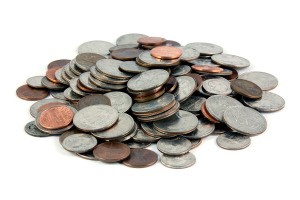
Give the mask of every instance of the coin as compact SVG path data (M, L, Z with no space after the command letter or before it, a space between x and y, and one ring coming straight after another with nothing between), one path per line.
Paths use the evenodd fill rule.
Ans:
M145 67L167 67L179 65L180 61L179 59L167 60L157 59L151 56L150 51L145 51L141 53L136 60L138 64L139 64Z
M189 139L192 145L192 149L196 148L197 147L202 143L202 139Z
M254 72L249 72L239 75L238 79L241 79L250 81L254 83L260 87L263 91L274 89L278 84L278 79L274 76L270 74L265 72L253 71Z
M70 88L65 89L63 95L64 93L65 98L71 101L76 101L80 100L83 96L79 95L72 91L73 90L69 87Z
M57 99L66 100L67 100L64 95L64 90L60 91L57 91L53 90L55 91L50 91L51 96Z
M123 142L125 142L132 139L136 134L138 130L137 124L135 123L134 122L134 127L132 131L127 135L125 137L117 138L116 141Z
M104 59L106 58L98 54L94 53L81 53L76 56L75 61L77 67L84 71L88 71L92 66L96 65L96 62L99 60Z
M193 65L192 68L194 70L201 73L201 72L208 73L219 73L223 71L224 71L224 69L219 67L213 66L215 67L205 66Z
M130 148L125 144L118 142L104 142L104 143L97 145L93 151L94 156L99 160L106 162L117 162L123 160L129 156L130 154Z
M24 100L35 101L40 100L46 98L49 94L49 90L45 89L39 89L33 88L27 85L21 85L16 91L16 95L20 98Z
M55 77L58 81L60 83L67 85L69 85L69 82L63 79L62 75L63 71L63 69L61 68L55 71Z
M87 93L86 94L86 95L93 94L91 93L98 92L102 92L106 91L106 88L105 90L103 87L103 89L94 84L91 80L90 82L90 76L87 75L89 74L84 74L82 78L81 77L82 81L81 83L80 79L77 79L77 88L82 91ZM111 91L109 90L107 90L107 91ZM94 89L91 89L92 88Z
M161 45L164 46L177 46L178 47L182 45L176 41L170 40L166 40L164 44Z
M213 68L220 67L220 65L218 64L213 63L211 59L212 58L199 58L195 59L187 62L195 66L209 68ZM196 67L195 71L197 69Z
M44 86L49 89L54 90L61 90L66 88L67 86L63 84L59 83L55 83L48 80L47 77L43 77L41 82L43 86Z
M56 60L49 63L47 67L49 69L54 68L58 68L56 67L60 68L64 66L70 62L70 60L66 59L59 59L61 60Z
M137 41L139 44L151 46L157 46L163 44L166 40L164 38L160 37L150 37L146 36L144 37L140 37Z
M232 132L227 132L218 136L216 141L218 145L219 146L225 149L230 150L238 150L243 149L249 146L251 142L251 140L249 136L242 135L238 133L234 132L230 131Z
M165 88L160 89L162 90L157 91L157 92L150 95L138 97L133 97L133 100L136 102L140 102L138 103L145 102L146 102L157 98L161 96L165 93Z
M285 100L280 96L276 94L271 92L263 91L262 96L260 99L255 100L247 98L242 97L243 102L250 107L255 109L261 112L272 112L280 110L285 107Z
M129 33L131 34L126 34L121 36L116 40L116 44L119 45L135 44L138 44L137 40L140 38L145 37L146 37L146 35L137 33Z
M119 60L125 61L134 60L139 56L139 54L143 52L143 50L134 48L124 48L126 49L122 49L116 50L112 52L111 53L112 58Z
M213 55L211 58L213 61L214 62L223 66L224 66L232 68L242 68L250 66L250 62L246 59L238 56L227 54L215 54L217 55Z
M212 116L211 115L207 110L206 107L206 102L204 102L201 107L201 112L205 118L212 122L213 123L221 123L219 121Z
M157 147L159 151L165 154L170 155L182 155L190 151L192 147L192 146L191 142L187 139L181 136L178 136L178 137L166 139L160 139L157 143Z
M134 61L126 61L122 63L121 63L119 67L120 69L121 70L125 72L132 73L141 73L145 71L149 70L149 69L139 65Z
M214 78L205 80L203 83L203 87L205 90L207 92L211 94L222 95L227 95L231 93L232 91L230 82L227 79L220 77L216 78Z
M93 151L92 150L87 152L81 153L74 153L77 155L82 158L89 160L95 160L93 161L97 160L93 154Z
M82 85L90 90L100 92L107 92L111 91L112 88L124 88L120 85L113 85L116 87L109 87L112 85L107 84L95 79L90 76L90 72L85 72L80 75L79 80Z
M41 113L38 119L39 120L39 124L44 128L49 129L58 129L66 127L72 122L74 114L72 110L69 108L65 106L56 106L43 110Z
M223 52L223 48L217 45L209 43L197 42L193 42L195 43L190 43L185 46L195 49L202 55L208 55L221 54Z
M163 154L160 159L162 164L167 167L176 169L180 169L187 168L195 164L196 160L195 156L191 153L189 151L189 153L182 155L176 156L172 156Z
M230 69L231 73L230 75L224 75L222 76L228 80L233 80L237 78L239 77L237 76L239 76L237 71L234 69L232 68Z
M180 108L183 110L194 113L199 113L201 109L202 104L206 101L206 98L202 97L199 95L194 94L191 96L186 100L181 103L180 104Z
M122 85L126 84L128 80L124 79L120 79L114 78L109 77L98 71L97 71L95 66L94 66L90 68L90 75L94 78L102 82L110 84L118 84Z
M74 64L75 61L73 60L71 60L70 64L67 64L63 69L67 77L70 77L72 79L73 78L77 78L78 76L78 75L72 72L71 69L70 65L73 64Z
M107 97L110 99L112 107L114 107L119 113L123 113L128 111L130 108L132 104L132 100L130 96L127 94L123 92L110 92L103 95Z
M46 99L40 100L34 103L30 108L30 114L34 117L36 117L38 113L41 109L41 107L47 105L45 104L54 103L59 103L59 105L68 105L70 104L66 101L52 98L50 99Z
M77 78L73 78L75 79L71 79L70 83L70 87L74 93L79 94L77 95L86 96L91 94L87 92L85 92L83 91L78 88L77 84L79 79Z
M69 64L69 70L74 74L78 76L82 73L85 71L81 69L76 65L76 61L74 58Z
M143 123L142 121L141 126L142 130L147 134L153 137L160 138L160 137L163 138L170 138L175 136L163 133L160 132L155 129L154 130L153 123Z
M112 53L114 51L122 49L135 48L137 49L139 46L138 44L121 44L123 45L118 45L113 47L109 49L110 53Z
M171 75L167 81L164 85L165 89L165 92L171 93L177 88L178 84L178 83L174 76Z
M194 78L195 82L196 80L196 85L197 85L195 89L195 91L199 89L201 86L202 88L203 83L203 79L202 76L198 75L200 74L193 73L189 73L187 74L186 75L186 76L190 76L190 77Z
M109 98L104 95L100 94L91 94L93 95L89 95L82 98L78 101L78 109L80 110L86 107L93 105L97 105L99 104L111 106L111 102Z
M46 137L50 136L49 134L38 129L35 124L35 121L32 121L26 124L24 130L25 128L25 132L32 136L37 137Z
M177 66L171 69L172 73L171 71L172 76L180 76L188 74L191 70L191 68L187 65L180 65L178 66Z
M232 129L244 135L254 135L262 133L266 130L267 126L267 122L265 118L257 111L251 108L240 106L238 107L231 107L225 110L223 117L224 121L228 127L229 126Z
M41 81L43 77L44 76L33 76L35 77L31 77L26 80L27 85L33 88L44 88L46 87L42 85Z
M182 54L182 52L179 48L170 46L160 46L153 48L150 52L151 55L156 58L161 59L170 60L179 58Z
M62 145L65 138L71 135L81 133L78 129L73 128L67 131L63 132L64 133L59 136L59 141L61 145Z
M141 168L148 167L153 165L157 162L158 158L158 156L155 152L151 151L152 150L137 148L139 149L131 149L130 152L130 156L124 160L123 159L122 164L127 165L125 166L136 168Z
M181 57L180 55L180 60L186 61L190 61L196 59L200 56L200 53L196 50L192 48L186 47L177 47L181 49L182 53Z
M180 77L176 77L176 79L178 83L178 87L177 92L175 96L176 100L180 102L182 102L189 98L194 92L197 86L195 81L194 78L193 78L189 76L178 76Z
M205 104L207 110L212 117L221 122L223 122L223 114L226 109L231 107L238 106L242 106L244 105L237 100L231 97L222 95L213 95L207 99Z
M62 69L59 67L54 67L56 68L52 68L47 70L46 75L47 79L51 81L52 82L56 83L60 83L60 81L56 78L55 74L57 70ZM43 78L42 76L41 79Z
M78 47L78 52L79 54L86 53L93 53L102 55L106 55L109 54L109 49L114 46L113 44L105 41L95 40L97 41L92 41L86 42L82 44Z
M138 142L150 142L148 143L156 142L160 139L159 138L150 136L150 135L145 134L145 132L143 130L139 129L138 130L136 134L133 138L133 141Z
M66 150L77 153L82 153L87 152L93 149L97 144L97 139L93 136L89 134L80 133L76 133L68 136L63 140L62 145Z
M232 89L232 90L241 95L248 98L254 99L258 99L262 97L262 91L260 87L254 83L246 80L240 79L234 79L236 80L232 80L230 86Z
M215 129L213 133L214 134L222 134L226 132L232 131L226 124L222 123L217 123L219 124L215 124Z
M111 59L102 59L104 60L99 60L96 64L96 69L100 72L101 72L107 76L112 78L123 79L128 79L132 77L132 75L128 73L123 72L119 70L119 67L122 62L122 61Z
M196 130L188 134L182 135L186 138L191 139L200 139L206 137L214 132L215 128L215 124L212 123L205 119L201 117L200 119L199 117L198 125Z

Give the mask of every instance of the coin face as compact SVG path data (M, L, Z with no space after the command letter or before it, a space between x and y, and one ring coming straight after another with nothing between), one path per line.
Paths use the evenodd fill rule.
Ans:
M265 118L257 111L251 108L241 106L237 107L231 107L225 110L224 114L223 115L224 122L232 129L244 135L254 135L259 134L265 131L267 127L267 122Z
M150 52L150 54L154 57L159 59L163 59L168 60L175 59L179 58L182 54L182 52L179 48L170 46L160 46L153 48Z
M191 142L187 139L181 136L178 136L178 137L166 139L161 139L157 142L157 146L158 150L165 154L170 155L182 155L190 151L192 147L192 146Z
M160 159L162 164L167 167L176 169L180 169L187 168L195 164L196 163L196 159L194 155L191 153L187 153L187 154L176 156L172 156L163 154Z
M33 76L35 77L31 77L26 80L27 85L31 86L29 87L38 88L45 88L45 86L43 86L41 81L44 76Z
M216 54L211 57L212 61L223 66L234 68L242 68L250 66L250 62L246 59L238 56L227 54Z
M65 149L72 152L79 153L87 152L93 149L97 144L97 139L93 136L89 134L79 133L75 134L73 134L68 136L63 140L62 145Z
M172 76L180 76L188 74L191 70L191 68L187 65L180 65L178 66L177 66L173 68L172 68L171 72Z
M128 79L132 77L132 75L121 71L120 72L119 67L122 62L122 61L111 59L105 59L98 61L96 64L97 67L95 68L100 72L101 72L110 77L115 78L124 79Z
M185 46L195 49L202 55L208 55L221 54L223 52L223 48L217 45L209 43L197 42L193 42L195 43L190 43Z
M122 49L116 50L111 53L112 58L119 60L126 61L131 60L135 60L139 55L139 54L143 52L143 50L134 48L126 48Z
M163 44L166 40L164 38L160 37L151 37L145 36L147 37L140 37L137 41L138 43L142 45L157 46Z
M196 130L188 134L182 135L186 138L191 139L200 139L205 137L213 133L215 129L215 124L214 124L207 120L203 118L199 118L198 125Z
M49 69L54 68L58 68L56 67L60 68L64 66L70 62L70 60L66 59L59 59L61 60L56 60L49 63L47 67Z
M175 96L176 100L180 102L182 102L189 98L194 92L197 86L195 81L194 78L193 78L189 76L178 76L180 77L176 77L177 83L178 81L178 85L177 94Z
M110 53L109 50L111 47L116 46L111 43L105 41L95 40L97 41L92 41L86 42L82 44L78 47L78 52L79 54L86 53L93 53L101 55L106 55Z
M219 147L229 150L238 150L243 149L249 146L251 142L251 140L249 136L244 135L234 132L230 131L222 134L218 136L216 141Z
M95 53L80 53L82 54L78 54L75 59L76 65L78 67L82 70L84 71L88 71L92 66L96 65L96 63L98 60L105 59L105 57Z
M32 136L37 137L47 137L51 135L38 129L35 124L35 121L32 121L26 124L24 130L25 128L25 132Z
M127 94L123 92L111 92L104 94L104 95L110 99L112 107L113 107L120 113L122 113L127 112L130 108L132 104L132 100L130 96Z
M206 98L199 96L201 95L194 94L191 96L186 100L181 103L180 106L181 109L189 112L196 113L200 112L202 104L206 101Z
M116 40L116 44L119 45L135 44L138 44L138 42L137 42L139 38L146 37L147 37L146 35L137 33L129 33L131 34L126 34L121 36Z
M159 138L153 137L149 135L145 134L145 132L143 130L139 129L138 130L136 134L133 138L133 141L140 142L155 142L159 140Z
M129 156L130 154L130 148L125 144L118 142L104 142L104 143L97 145L93 151L94 156L99 160L106 162L117 162L123 160Z
M70 104L66 101L52 98L50 99L46 99L40 100L34 103L30 108L30 114L34 117L36 117L41 106L43 106L49 103L58 102L62 104L68 105Z
M241 79L250 81L254 83L260 87L261 89L265 91L273 89L278 85L278 79L274 76L270 74L265 72L253 71L254 72L249 72L239 75L238 79Z
M89 95L82 98L78 101L78 106L79 110L80 110L86 107L93 105L97 105L99 104L111 106L111 102L109 98L107 96L100 94L91 94L93 95Z
M231 93L232 91L230 86L230 82L227 79L219 77L218 78L214 78L205 80L203 83L203 87L205 90L206 91L211 94L223 95L227 95Z
M31 101L35 101L43 99L49 96L49 91L46 89L39 89L33 88L27 85L22 85L24 86L20 86L16 91L17 96L22 99L25 100Z
M180 60L186 61L190 61L196 59L200 56L200 53L196 50L192 48L188 47L178 47L180 50L181 48L182 54L180 57Z
M230 86L232 89L232 90L241 95L248 98L254 99L258 99L262 97L262 92L261 88L254 83L246 80L240 79L234 79L236 80L232 80Z
M156 163L158 159L158 155L155 152L151 151L152 150L137 148L139 149L131 149L130 152L130 156L126 159L122 161L123 164L129 167L140 168L148 167L151 166Z
M94 105L87 107L80 110L75 114L73 121L74 125L79 129L88 132L92 132L104 130L109 128L114 125L117 121L119 116L117 110L114 108L110 106L106 105Z

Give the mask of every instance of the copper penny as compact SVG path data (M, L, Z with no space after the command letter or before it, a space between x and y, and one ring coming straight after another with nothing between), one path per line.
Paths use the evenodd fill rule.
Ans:
M164 86L167 93L171 93L177 88L178 84L178 83L174 76L169 76L169 78L167 82L166 82Z
M129 167L137 168L141 168L148 167L155 164L156 163L158 159L158 155L154 152L150 150L146 149L131 149L130 152L130 156L121 162L125 165Z
M52 102L48 103L39 107L37 111L38 113L42 112L42 111L52 107L63 105L66 105L66 103L60 102Z
M196 71L199 72L215 73L219 73L223 71L225 69L215 66L205 66L197 65L193 65L191 68Z
M204 102L201 107L201 111L204 117L208 119L210 121L214 123L221 123L209 114L206 108L205 102Z
M78 79L77 83L77 87L81 90L88 93L93 93L94 91L86 87L81 83L79 79Z
M49 94L49 90L47 89L39 89L33 88L27 85L22 85L24 86L20 86L16 91L17 96L22 99L31 101L35 101L40 100L46 98Z
M179 58L182 54L182 52L179 48L170 46L160 46L153 48L150 52L151 55L156 58L160 59L164 59L168 60L175 59Z
M139 38L137 42L140 44L147 46L155 46L162 45L166 40L164 38L160 37L143 37Z
M197 90L201 87L203 83L203 79L199 74L193 73L188 73L190 74L186 74L186 75L191 77L194 78L195 82L196 80L197 85L196 90Z
M259 86L252 82L246 80L240 79L234 79L236 80L232 80L230 86L232 90L241 95L248 98L254 99L258 99L262 97L262 90Z
M47 79L55 83L60 83L59 80L58 81L55 75L55 72L62 67L53 67L49 69L48 69L46 73L46 75Z
M63 128L66 127L71 124L74 115L73 111L69 108L65 106L54 106L56 107L51 107L47 109L42 111L39 117L38 121L41 126L46 129L50 129L50 130Z
M111 102L109 98L107 96L100 94L91 94L93 95L89 95L82 98L78 101L78 108L79 110L92 105L96 105L100 104L107 105L111 106Z
M121 49L113 51L111 54L112 58L124 61L133 60L135 60L139 55L139 54L143 52L143 50L134 48L124 48L126 49Z
M106 162L117 162L123 160L129 156L130 154L130 149L128 146L128 145L118 142L104 142L104 143L97 145L93 151L94 156L99 160Z
M133 97L134 101L139 102L144 102L152 100L157 98L161 96L165 93L165 88L162 88L162 89L155 93L147 96L141 97Z
M60 68L64 66L70 62L70 60L66 59L59 59L61 60L57 60L50 62L52 63L49 63L47 68L49 69L53 68L58 67Z
M139 92L133 91L128 88L127 87L127 91L133 96L131 97L138 97L136 98L141 97L143 97L151 95L161 90L163 86L160 86L151 90L143 91Z

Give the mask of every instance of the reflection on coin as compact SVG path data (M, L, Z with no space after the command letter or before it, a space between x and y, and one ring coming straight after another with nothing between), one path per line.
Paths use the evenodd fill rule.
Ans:
M142 149L141 148L137 149L131 149L130 152L130 156L121 162L125 165L129 167L139 168L148 167L156 163L158 159L158 155L154 152L150 150L146 149Z
M123 113L128 111L130 108L132 104L132 100L130 96L127 94L123 92L110 92L103 95L107 97L110 99L112 107L114 107L119 113Z
M131 34L126 34L121 36L116 40L116 44L118 45L133 44L138 44L137 40L140 38L145 37L146 37L146 35L137 33L129 33Z
M248 98L254 99L258 99L262 97L262 92L261 88L254 83L246 80L240 79L234 79L236 80L232 80L230 86L234 92Z
M95 149L93 151L94 156L99 160L106 162L117 162L123 160L129 156L130 154L130 148L125 144L118 142L104 142L104 143L97 145Z
M199 111L200 112L202 104L206 101L206 98L199 96L201 95L194 94L191 96L186 100L181 103L180 102L180 107L181 109L189 112L196 113L196 115Z
M104 59L106 58L98 54L92 53L80 53L82 54L78 54L75 59L76 65L79 68L84 71L88 71L90 68L91 67L95 65L98 60Z
M77 153L81 153L89 151L93 149L97 144L97 139L93 136L89 134L79 133L75 134L73 134L68 136L63 140L62 145L66 150Z
M138 129L137 134L133 137L133 141L140 142L155 142L159 140L159 138L157 138L150 136L144 133L146 132L142 131L144 130Z
M122 62L122 61L117 60L113 59L105 59L98 61L96 64L97 67L95 68L100 72L101 72L110 77L115 78L124 79L128 79L132 77L132 75L121 71L120 72L119 67Z
M161 157L161 163L165 166L171 168L177 169L181 169L189 167L195 164L196 160L195 156L191 153L188 153L183 155L177 156L172 156L163 154Z
M50 136L49 134L38 129L35 124L35 121L32 121L26 124L24 130L25 128L25 132L32 136L39 137L46 137Z
M238 79L242 79L250 81L254 83L260 87L263 91L274 89L278 84L278 79L274 76L270 74L265 72L253 71L254 72L249 72L239 75Z
M177 47L180 48L182 50L182 54L180 58L180 60L186 61L190 61L196 59L200 56L200 53L196 50L192 48L188 47Z
M214 78L205 80L203 83L203 87L205 90L207 92L211 94L222 95L227 95L231 93L232 91L230 86L230 82L227 79L219 77L218 78Z
M175 59L179 58L182 54L182 52L179 48L170 46L160 46L153 48L150 52L150 54L154 57L159 59L163 59L168 60Z
M195 43L190 43L185 46L195 49L202 55L208 55L221 54L223 52L223 48L217 45L209 43L197 42L193 42Z
M41 82L43 77L45 76L33 76L35 77L31 77L26 80L26 82L30 87L37 88L45 88L45 86L43 86Z
M251 142L251 140L249 136L242 135L238 133L234 132L227 132L218 136L216 141L218 145L219 146L225 149L232 150L238 150L243 149L249 146Z
M188 134L182 135L186 138L191 139L200 139L205 137L209 135L214 132L215 128L215 124L214 124L203 118L199 118L198 125L196 130Z
M188 152L189 152L192 147L192 146L191 142L187 139L181 136L178 136L180 137L165 139L161 139L157 142L157 146L158 150L165 154L170 155L182 155Z
M109 49L114 46L113 44L105 41L96 40L98 41L92 41L86 42L82 44L78 47L78 52L79 54L84 53L93 53L102 55L106 55L109 54Z
M93 95L89 95L82 98L78 101L78 109L80 110L84 108L92 105L96 105L101 104L111 106L111 102L109 98L104 95L100 94L91 94Z
M35 101L40 100L45 98L49 95L49 91L46 89L39 89L33 88L27 85L22 85L24 86L20 86L16 91L17 96L22 99L25 100L31 101Z
M122 71L130 73L141 73L145 71L149 70L149 69L139 65L134 61L126 61L122 63L121 62L120 66L119 66Z
M214 62L223 66L235 68L242 68L250 66L250 62L246 59L238 56L227 54L215 54L217 55L213 55L211 58L213 61Z
M152 143L142 142L136 142L132 140L128 140L130 141L126 141L126 143L131 149L140 148L146 148L150 146L151 144Z
M196 87L197 86L195 81L194 78L193 78L189 76L178 76L180 77L176 77L177 83L178 81L178 85L177 94L175 96L176 100L180 102L182 102L189 98L194 92Z
M191 68L187 65L180 65L178 66L177 66L171 69L172 73L171 71L172 76L180 76L188 74L191 70Z

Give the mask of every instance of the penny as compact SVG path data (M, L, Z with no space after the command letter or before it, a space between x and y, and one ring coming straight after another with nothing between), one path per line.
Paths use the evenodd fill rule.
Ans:
M149 135L153 137L160 138L167 138L174 137L174 136L160 132L155 129L154 130L153 123L141 123L141 127L144 132Z
M83 96L79 95L72 91L72 90L70 87L64 90L64 94L65 98L71 101L77 101L81 99L82 97Z
M139 44L153 46L157 46L163 44L166 40L164 38L160 37L151 37L145 36L147 37L140 37L137 41Z
M249 136L242 135L238 133L234 132L227 132L218 136L216 141L218 145L224 149L231 150L238 150L243 149L249 146L251 142L251 140Z
M205 103L206 105L206 102L204 102L201 107L201 112L205 118L212 122L213 123L221 123L219 121L212 116L211 116L209 112L207 111L206 107Z
M226 109L230 107L238 106L242 106L244 105L237 100L231 97L222 95L213 95L207 99L205 104L207 110L212 117L221 122L223 122L223 114Z
M139 103L144 102L146 102L157 98L161 96L165 93L165 88L160 89L162 90L157 91L157 92L150 95L139 97L133 97L133 100L136 102L141 102Z
M189 98L194 92L196 88L197 87L196 82L193 77L187 76L178 76L180 77L176 77L177 83L178 81L178 87L177 92L175 96L176 100L180 102L182 102Z
M109 49L110 53L112 53L114 51L122 49L135 48L137 49L139 46L138 44L121 44L123 45L118 45L113 47Z
M214 78L205 80L203 83L203 87L205 90L207 92L211 94L222 95L227 95L231 93L232 91L230 82L227 79L220 77L216 78Z
M230 85L232 89L232 90L241 95L244 97L250 98L253 99L258 99L262 97L262 91L260 87L254 83L246 80L240 79L234 79L236 80L232 80Z
M202 139L189 139L192 145L192 149L196 148L197 147L202 143Z
M87 107L80 110L76 113L73 119L73 122L76 127L81 130L86 132L99 131L107 129L111 127L117 122L119 115L116 109L110 106L106 105L93 105L88 107Z
M111 59L102 59L104 60L99 60L96 64L96 68L98 71L103 73L109 77L113 78L124 79L128 79L132 77L132 75L128 73L123 72L119 70L119 67L122 62L122 61Z
M119 45L136 44L134 45L138 44L138 39L143 37L147 37L146 35L137 33L129 33L131 34L127 34L120 36L116 41L116 43L119 47Z
M215 67L205 66L194 65L193 64L192 69L198 72L202 72L215 73L219 73L223 71L224 71L224 69L219 67L213 66Z
M68 136L63 140L62 145L66 150L77 153L82 153L87 152L93 149L97 144L97 139L93 136L89 134L80 133L76 133Z
M49 63L47 67L48 69L55 68L60 68L64 66L70 62L70 60L66 59L59 59L61 60L57 60L50 62L52 63Z
M178 66L177 66L173 68L172 68L171 72L172 76L182 76L188 74L191 70L191 68L187 65L180 65Z
M190 43L185 46L195 49L202 55L208 55L221 54L223 52L223 48L217 45L209 43L197 42L193 42L195 43Z
M59 102L51 102L49 103L48 103L39 107L37 111L37 113L39 113L43 111L52 107L61 106L67 105L65 103Z
M238 56L227 54L216 54L211 57L212 61L223 66L229 67L232 68L242 68L250 66L250 62L246 59Z
M51 81L52 82L56 83L60 83L60 81L56 78L55 74L57 70L62 69L59 67L53 67L55 68L48 69L46 73L46 75L47 79Z
M179 58L182 54L182 52L179 48L170 46L160 46L153 48L150 52L150 54L154 57L159 59L163 59L170 60Z
M167 81L164 85L165 89L165 92L170 93L171 93L177 88L178 84L178 83L174 76L171 75Z
M30 114L34 117L36 117L41 107L49 103L60 103L65 105L69 105L70 104L66 101L52 98L50 99L46 99L40 100L34 103L30 108Z
M274 76L270 74L265 72L253 71L254 72L249 72L239 75L238 79L241 79L250 81L254 83L259 86L262 90L267 91L275 88L278 84L278 79Z
M179 169L187 168L195 164L196 160L195 156L191 153L187 153L187 154L176 156L165 155L165 154L162 155L160 160L163 165L170 168Z
M45 88L45 86L43 86L41 82L43 77L44 76L33 76L35 77L31 77L26 80L27 85L33 88L38 88L36 89L41 88Z
M81 133L78 129L73 128L69 130L64 132L64 133L59 136L59 141L62 146L62 144L65 138L71 135Z
M107 97L110 101L113 108L114 107L119 113L123 113L127 112L130 108L132 104L132 101L131 97L127 94L123 92L110 92L103 95Z
M150 135L145 134L145 132L143 130L139 129L138 130L136 134L133 138L133 141L138 142L149 142L149 143L158 141L159 139L160 138L150 136Z
M97 71L95 66L92 66L90 69L90 75L94 78L102 82L110 84L115 84L119 85L118 84L122 85L127 83L128 80L124 79L120 79L114 78L109 77L98 71Z
M126 143L131 149L142 148L146 148L152 145L150 144L152 143L142 142L136 142L132 140L128 140L130 141L126 141Z
M24 86L20 86L16 91L16 95L20 98L24 100L35 101L40 100L46 98L49 94L49 90L45 89L39 89L33 88L27 85L22 85Z
M198 125L196 130L188 134L182 135L186 138L191 139L200 139L206 137L214 132L215 128L215 124L214 124L207 120L201 117L200 119L199 117Z
M49 89L54 90L61 90L66 88L67 86L63 84L59 83L55 83L48 80L47 77L43 77L41 83L42 81L42 85Z
M178 47L182 45L176 41L170 40L166 40L164 44L161 45L164 46L177 46Z
M179 59L167 60L157 59L151 56L150 51L144 51L137 57L136 62L141 65L145 67L167 67L179 65L180 61Z
M58 129L66 127L72 122L74 114L70 108L63 106L55 106L42 111L39 117L39 124L43 127L47 129Z
M206 101L206 98L202 97L199 95L194 94L191 96L186 100L181 103L180 104L180 108L183 110L194 113L199 113L201 109L202 104Z
M242 97L243 102L248 106L257 110L261 112L272 112L280 110L285 107L285 100L280 96L276 94L271 92L263 91L262 96L261 98L256 100Z
M35 124L35 121L32 121L26 124L24 130L25 128L25 132L32 136L37 137L46 137L50 136L49 134L38 129Z
M186 61L190 61L196 59L200 56L200 53L196 50L192 48L186 47L177 47L181 49L182 53L181 57L180 55L180 60Z
M242 106L238 107L231 107L225 110L223 117L224 121L228 127L229 126L232 129L244 135L256 135L262 133L266 130L267 126L267 122L265 118L257 111L251 108L250 108Z
M104 59L106 58L98 54L94 53L81 53L76 56L75 61L77 67L84 71L88 71L92 66L96 65L96 62L99 60Z
M66 100L67 100L64 95L64 90L60 91L57 91L53 90L55 91L50 91L51 96L57 99Z
M161 86L159 86L155 88L150 90L140 91L136 91L130 90L128 87L127 90L132 97L135 98L141 98L147 96L152 95L160 91L164 88L162 84Z
M212 68L220 67L220 65L213 63L211 59L209 58L199 58L195 59L187 62L191 64L199 67Z
M78 109L80 110L86 107L93 105L97 105L99 104L111 106L111 102L109 98L104 95L100 94L91 94L93 95L89 95L82 98L78 101Z
M144 51L139 49L133 48L124 48L126 49L122 49L116 50L112 52L111 53L112 58L119 60L126 61L131 60L135 60L139 55L139 54L143 52Z
M122 63L121 63L119 67L120 69L121 70L125 72L132 73L141 73L146 71L149 70L149 69L139 65L134 61L126 61Z
M155 164L156 163L158 159L158 155L154 152L150 150L146 149L142 149L138 148L140 149L132 149L131 148L129 157L122 161L122 165L123 164L129 167L137 168L141 168L148 167Z
M92 150L87 152L81 153L74 153L77 155L82 158L89 160L95 160L93 161L97 160L93 154L93 151Z
M129 156L130 154L130 148L125 144L118 142L104 142L104 143L97 145L93 151L94 156L99 160L106 162L117 162L123 160Z
M82 44L78 47L78 52L79 54L86 53L93 53L101 55L105 55L109 54L109 49L114 46L113 44L105 41L95 40L97 41L92 41L86 42Z
M187 139L181 136L177 137L168 139L160 139L157 143L157 147L159 151L165 154L170 155L182 155L190 151L192 147L192 146L191 142Z

